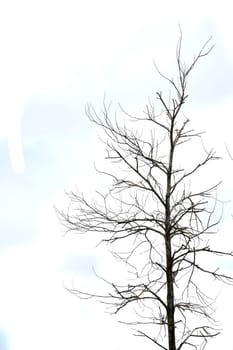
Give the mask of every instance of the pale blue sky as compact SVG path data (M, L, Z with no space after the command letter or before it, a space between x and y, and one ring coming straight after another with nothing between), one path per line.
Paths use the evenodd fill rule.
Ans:
M141 348L142 344L131 336L130 330L116 325L114 318L108 318L99 306L86 304L74 298L63 289L63 280L69 285L72 280L93 287L97 282L92 278L91 269L92 263L107 275L118 274L117 266L106 263L105 253L94 248L95 242L69 236L63 237L53 210L53 203L66 207L63 189L76 183L79 188L90 193L101 181L96 178L93 169L94 160L100 161L104 157L96 128L85 118L84 104L91 101L99 109L105 92L109 99L122 104L128 112L142 110L149 97L153 98L155 91L164 87L153 66L153 58L163 71L174 74L175 48L179 34L178 23L182 26L184 37L184 58L191 59L206 39L213 35L214 51L198 65L190 81L188 113L196 128L207 131L206 141L225 156L224 141L233 150L232 134L233 56L231 9L228 1L224 0L218 5L210 1L187 2L183 1L162 1L100 0L20 1L13 0L0 3L0 159L1 163L0 182L0 350L46 350L81 349L88 350L92 348L113 349ZM225 327L225 334L215 344L211 343L211 349L217 349L220 343L225 350L231 349L231 324L225 310L233 309L233 305L225 305L224 301L230 292L225 290L219 302L219 314ZM233 198L232 174L233 164L227 157L220 167L214 169L215 175L225 181L222 192L225 199ZM233 244L233 239L226 234L232 231L231 208L229 204L224 221L224 239Z

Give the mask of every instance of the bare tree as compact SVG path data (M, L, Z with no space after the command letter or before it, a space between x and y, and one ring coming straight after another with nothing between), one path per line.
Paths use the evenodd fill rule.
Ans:
M213 248L210 241L216 232L216 227L221 217L221 213L216 220L216 190L219 184L203 189L202 172L209 163L218 159L213 150L207 151L203 145L202 134L189 128L190 122L183 114L183 107L187 99L187 80L195 65L211 51L212 47L208 49L209 40L189 65L183 64L181 57L182 34L177 46L176 58L178 73L177 79L171 79L165 76L157 69L159 74L170 84L170 96L165 98L162 92L157 92L155 103L149 102L142 116L131 116L120 107L122 114L114 119L110 118L110 106L105 103L101 113L97 114L92 105L87 105L86 113L91 121L98 125L105 134L104 141L107 153L107 159L116 167L114 171L100 171L103 175L111 178L111 187L104 193L96 192L96 200L87 200L83 193L69 191L70 203L69 211L59 213L68 231L79 233L91 233L100 235L100 241L110 247L113 255L119 262L123 262L129 275L129 279L121 284L101 278L108 284L109 289L104 296L93 292L84 292L75 287L69 290L82 298L94 297L110 306L113 314L121 313L133 319L121 321L132 326L138 336L144 337L153 342L156 348L172 350L179 350L188 348L203 349L209 339L214 338L220 331L213 317L215 299L206 292L203 281L218 281L232 284L233 278L217 268L209 266L210 261L216 262L219 257L232 257L233 253ZM198 154L199 162L186 166L184 161L187 146L200 141L202 153ZM194 191L191 187L195 182Z

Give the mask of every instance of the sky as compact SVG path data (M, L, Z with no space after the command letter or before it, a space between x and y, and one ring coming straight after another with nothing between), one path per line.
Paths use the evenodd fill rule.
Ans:
M65 209L69 203L63 191L75 185L85 192L92 193L97 186L104 186L93 170L94 161L100 165L105 154L98 137L98 130L86 119L84 107L87 102L93 103L97 110L101 107L104 95L116 105L119 101L128 112L142 111L149 97L153 97L155 92L164 88L163 82L156 74L153 61L168 75L175 75L175 50L179 34L178 23L182 28L184 39L183 59L190 60L210 36L215 47L211 54L197 66L190 80L187 112L196 130L206 130L205 139L208 145L213 146L223 157L221 164L213 169L213 176L223 181L220 196L228 201L224 212L221 241L228 245L233 244L232 236L233 188L232 181L233 161L228 157L225 146L233 153L232 128L233 96L233 74L232 9L229 1L190 1L188 7L185 1L87 0L83 1L21 0L1 1L0 9L0 206L0 350L13 350L89 349L96 348L122 350L132 347L138 349L145 343L133 337L129 329L118 324L114 317L108 316L99 304L82 302L69 293L63 286L82 285L93 288L99 283L93 276L92 265L108 276L119 274L118 266L111 261L103 249L95 249L96 241L73 235L65 235L54 212L54 204ZM222 322L224 330L222 336L210 344L211 349L221 348L232 350L231 329L231 315L233 307L230 301L231 290L225 287L221 292L218 303L218 317Z

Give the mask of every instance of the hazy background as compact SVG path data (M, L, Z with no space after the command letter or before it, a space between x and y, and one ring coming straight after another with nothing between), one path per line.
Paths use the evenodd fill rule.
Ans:
M53 203L65 208L67 203L63 190L76 183L79 188L90 192L102 180L97 180L93 168L94 159L100 162L104 154L98 139L98 131L86 118L84 108L86 102L91 102L99 109L105 92L108 99L115 103L120 102L128 112L142 111L149 97L153 98L156 92L164 87L153 66L153 58L162 71L170 75L175 75L175 48L179 35L178 22L182 28L184 38L183 55L188 62L212 34L215 47L211 54L198 65L190 80L189 94L190 98L186 110L197 130L206 130L206 143L216 149L225 158L213 171L213 175L224 181L220 195L227 200L233 199L233 187L232 183L233 163L226 154L225 145L233 152L232 130L233 106L233 72L232 9L229 1L159 1L103 0L99 1L7 0L0 3L0 206L0 350L40 350L87 349L96 348L122 350L130 348L140 349L143 343L132 337L129 329L117 325L113 317L109 318L99 305L82 302L64 290L63 284L70 286L73 280L76 285L96 286L92 271L92 264L109 276L119 273L116 266L107 264L104 251L94 249L95 242L73 236L64 236L54 213ZM222 320L224 331L223 336L208 346L212 349L232 349L231 331L231 316L233 309L230 290L224 289L219 297L218 316ZM221 228L222 232L221 241L233 246L232 233L232 221L233 203L229 202L226 206ZM151 346L145 339L145 346Z

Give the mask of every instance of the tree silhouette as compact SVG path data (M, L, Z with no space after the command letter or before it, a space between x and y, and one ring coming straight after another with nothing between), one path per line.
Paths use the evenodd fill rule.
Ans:
M88 292L75 288L68 289L81 298L95 298L111 307L110 312L117 314L121 313L134 319L121 321L133 327L137 336L145 337L154 343L156 348L178 350L190 348L203 349L209 339L214 338L220 331L213 317L215 297L208 296L203 285L203 281L218 281L232 284L233 278L217 268L210 266L209 262L218 263L217 258L232 257L233 253L219 250L211 245L212 236L216 233L216 226L219 222L221 215L216 219L216 209L217 205L216 192L218 184L203 189L203 170L212 162L218 159L213 150L207 151L203 145L201 133L193 131L190 127L190 121L183 115L183 107L187 100L187 81L196 64L211 51L212 47L208 48L208 40L190 64L186 65L181 58L182 34L177 45L176 59L178 71L177 79L171 79L162 74L156 66L159 75L169 83L171 90L169 97L165 97L162 92L157 92L155 103L149 102L142 116L131 116L121 108L122 115L111 119L110 105L104 102L102 113L98 114L90 103L86 108L87 115L92 122L99 126L105 135L104 140L108 159L115 167L113 171L97 171L111 179L111 187L104 192L97 192L94 200L87 200L83 193L69 191L70 203L69 211L59 213L68 231L79 233L99 234L101 242L110 248L115 259L124 265L130 277L121 284L101 278L109 285L104 296L92 291ZM188 157L200 152L195 148L198 142L201 146L202 153L198 154L199 161L190 165L185 159L185 155L190 146L192 151Z

